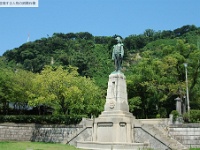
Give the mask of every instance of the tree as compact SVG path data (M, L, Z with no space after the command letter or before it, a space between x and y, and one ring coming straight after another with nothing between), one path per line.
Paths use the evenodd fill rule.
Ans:
M64 70L61 66L57 68L53 68L49 66L45 66L47 67L40 73L42 74L38 74L34 81L34 85L33 89L29 93L29 99L30 97L29 104L32 106L38 106L42 105L52 107L54 110L54 114L79 114L96 115L100 112L102 105L102 95L100 89L96 86L92 80L87 78L78 76L77 68L70 67Z
M133 65L130 69L131 74L129 75L128 79L128 85L130 104L136 106L130 106L134 114L139 114L138 118L139 117L145 118L149 117L155 117L157 113L161 112L160 109L165 107L168 115L175 107L174 99L178 96L182 98L185 94L186 89L185 84L185 72L183 63L187 62L188 64L189 93L191 101L191 106L194 108L199 108L199 91L199 66L200 68L199 59L200 54L195 45L187 43L183 40L177 40L177 43L174 45L168 46L168 44L160 46L158 45L154 47L153 46L154 50L150 47L140 55L143 57ZM150 116L148 114L154 115Z
M185 25L180 28L178 28L174 30L174 34L177 36L181 36L186 33L190 31L193 31L197 29L197 27L193 25Z
M23 110L27 110L28 108L28 95L27 91L30 91L32 88L32 82L36 75L31 72L23 70L17 69L14 73L12 77L12 85L11 89L13 92L13 98L9 101L13 103L14 109L18 109L21 114Z
M12 81L11 75L12 73L11 71L7 69L2 69L1 67L0 72L0 103L1 109L0 107L1 113L5 114L4 115L8 114L9 105L9 101L11 98L13 94L12 89L11 91L12 83L11 85Z
M148 42L149 41L153 41L155 36L155 31L152 29L146 29L144 33L144 36L147 37Z
M33 42L26 43L19 47L4 53L2 65L5 70L6 76L2 73L2 79L0 88L4 91L1 96L5 98L2 102L5 100L4 107L11 101L15 101L13 94L20 93L17 89L25 90L18 85L21 81L14 72L17 69L22 68L38 74L34 78L33 90L29 90L30 104L34 101L39 103L32 104L36 106L44 105L53 107L56 112L65 112L70 114L76 111L83 111L81 106L78 102L76 107L71 105L70 98L67 98L63 91L70 93L75 96L84 97L82 91L81 86L77 83L72 81L84 82L90 80L89 83L95 81L94 85L102 88L105 96L107 85L108 76L114 69L111 59L112 48L115 43L114 37L108 36L94 36L87 32L80 32L78 33L55 33L52 37L42 38ZM123 71L127 77L128 81L129 99L131 112L135 113L141 118L149 117L162 116L167 113L160 114L164 112L170 113L175 106L174 99L177 96L184 96L185 92L185 70L183 63L188 62L188 74L189 92L191 103L191 108L200 109L200 84L199 69L200 65L199 60L199 51L196 45L200 33L200 29L194 26L186 25L173 31L167 30L157 32L151 29L145 30L143 34L135 35L133 34L125 38L123 42L124 43L125 55L123 63ZM52 79L59 83L59 81L66 85L67 89L63 88L60 95L65 95L59 98L59 94L53 93L49 91ZM70 82L68 69L69 65L78 67L78 72L82 77L86 75L87 79L83 79L79 76L74 76ZM51 64L54 69L51 68L46 79L44 66L50 64L52 59L55 62ZM59 65L62 65L67 77L62 77L57 75L63 71L58 72ZM61 103L61 99L67 103L66 107ZM55 92L58 88L52 86ZM57 101L54 107L52 101ZM17 85L13 85L12 81L15 81ZM52 72L57 72L58 74L53 74ZM68 83L73 86L68 87ZM72 96L72 100L77 98ZM80 104L85 102L80 100ZM11 69L7 71L6 67ZM5 97L4 93L8 96ZM41 86L43 84L43 90ZM81 109L77 109L79 106Z
M138 106L133 110L134 114L140 114L139 118L140 117L145 118L156 116L160 108L166 108L167 112L171 112L171 108L167 108L168 105L173 105L173 97L178 94L177 92L179 88L184 88L184 81L179 81L179 73L177 68L180 64L179 63L181 57L176 53L168 55L160 55L160 58L155 58L155 52L151 51L146 51L142 53L142 59L131 68L132 74L128 77L130 78L128 81L129 97L132 103L136 103ZM163 47L162 51L158 51L161 53L171 47Z

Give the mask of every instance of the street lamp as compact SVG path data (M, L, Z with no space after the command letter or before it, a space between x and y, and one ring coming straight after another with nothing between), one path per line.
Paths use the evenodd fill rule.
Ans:
M189 98L188 83L187 72L187 68L188 64L186 63L184 63L185 70L185 74L186 78L185 76L186 82L186 97L187 101L188 115L190 113L190 109Z
M183 97L183 114L186 113L186 107L187 103L186 105L187 101L185 94Z

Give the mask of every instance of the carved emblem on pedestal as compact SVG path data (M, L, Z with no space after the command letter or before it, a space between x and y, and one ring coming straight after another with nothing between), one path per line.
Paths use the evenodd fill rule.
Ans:
M115 106L115 101L113 100L111 101L110 101L109 105L110 103L110 109L113 109Z

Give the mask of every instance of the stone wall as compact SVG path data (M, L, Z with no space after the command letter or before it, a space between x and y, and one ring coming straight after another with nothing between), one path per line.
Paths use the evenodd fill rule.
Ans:
M200 148L200 124L183 124L181 125L171 125L169 128L169 134L175 139L184 145L186 145L188 147L196 148Z
M29 124L25 124L3 123L0 124L0 141L8 141L12 140L15 141L37 141L48 142L67 143L76 146L76 141L92 141L92 130L93 120L83 120L81 124L77 125L68 126L64 125L47 125ZM186 124L182 125L172 125L168 126L168 135L172 136L172 137L188 147L196 147L200 148L200 124ZM136 142L142 142L140 141L149 142L152 146L150 147L158 147L158 145L164 149L168 147L167 144L162 143L162 140L159 141L160 137L156 136L159 135L149 131L155 129L150 125L143 125L142 127L136 126L134 135Z
M156 118L154 119L137 119L139 120L141 124L145 124L158 125L167 125L169 122L169 118Z
M68 127L56 125L46 125L28 124L14 124L8 123L10 124L5 123L4 124L0 124L0 140L7 140L26 141L35 141L54 142L62 142L63 140L71 135L79 129L79 127Z
M6 123L2 123L4 124L0 124L0 140L3 141L1 140L5 141L9 140L22 141L30 141L32 137L32 135L34 128L35 128L33 124L20 124Z
M83 138L86 140L91 140L92 129L89 127L85 127L82 125L73 126L59 125L48 125L28 124L22 124L6 123L2 123L4 124L0 124L0 141L11 141L9 140L16 141L30 141L45 142L64 143L68 143L74 145L75 145L75 141L78 139ZM80 136L78 135L83 134Z

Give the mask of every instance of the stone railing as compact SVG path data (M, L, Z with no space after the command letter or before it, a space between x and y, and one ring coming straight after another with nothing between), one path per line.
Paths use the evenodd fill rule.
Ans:
M163 124L167 125L169 122L169 118L157 118L153 119L137 119L139 120L141 124L150 124L154 125Z

